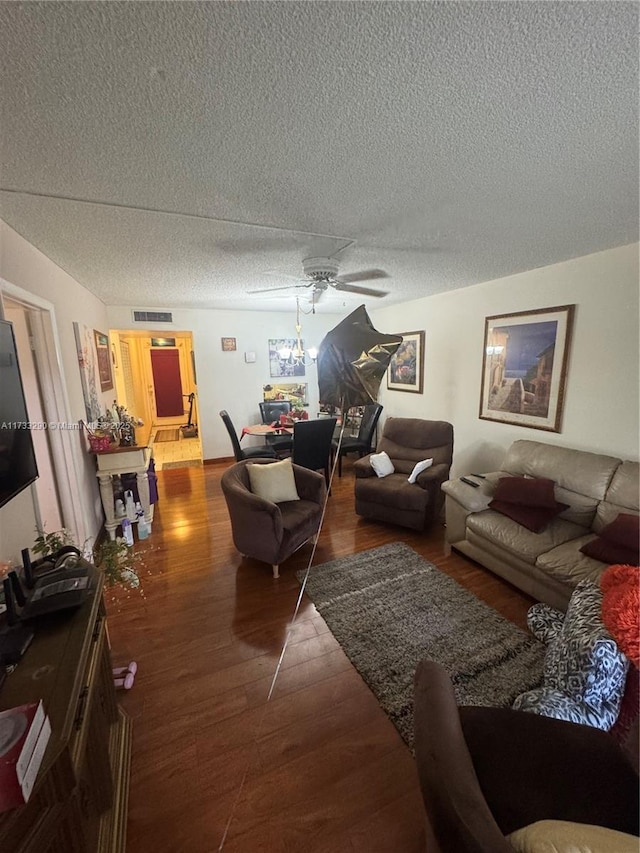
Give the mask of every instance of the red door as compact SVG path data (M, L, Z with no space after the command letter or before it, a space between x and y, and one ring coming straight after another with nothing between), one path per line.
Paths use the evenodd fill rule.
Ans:
M157 417L182 417L184 410L183 398L179 362L179 353L177 349L151 349L151 361L156 403L156 411Z

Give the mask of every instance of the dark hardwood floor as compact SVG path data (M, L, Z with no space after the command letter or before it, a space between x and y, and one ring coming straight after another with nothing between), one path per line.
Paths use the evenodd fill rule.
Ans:
M199 468L169 469L158 473L159 498L151 538L135 546L145 550L144 595L107 592L110 636L114 666L137 660L139 668L133 689L119 694L125 710L135 719L128 824L128 853L298 853L416 853L425 849L422 804L412 755L309 601L303 599L270 699L269 692L300 589L294 572L307 565L312 549L307 545L281 566L281 578L274 581L269 566L242 558L234 549L219 477L227 464L218 463ZM405 542L523 628L530 599L461 556L443 557L443 527L424 534L365 521L354 515L352 466L346 457L342 479L335 478L314 564L393 541Z

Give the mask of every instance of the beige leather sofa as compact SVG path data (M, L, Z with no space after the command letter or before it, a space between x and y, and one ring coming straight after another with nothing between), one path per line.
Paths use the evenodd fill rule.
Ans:
M479 488L474 488L457 479L444 482L446 522L446 551L452 547L504 578L536 599L565 611L573 589L583 578L598 579L607 564L583 555L579 549L621 513L640 514L639 481L639 464L608 456L554 446L535 441L519 440L511 444L499 471L488 473L485 480L468 476L481 484ZM540 533L534 533L507 517L489 508L498 480L509 475L547 478L555 481L555 500L570 505Z

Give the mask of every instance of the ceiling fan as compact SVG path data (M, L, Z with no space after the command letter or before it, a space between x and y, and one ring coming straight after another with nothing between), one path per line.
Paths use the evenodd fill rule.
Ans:
M316 305L325 292L330 288L340 292L351 293L379 298L387 296L389 291L375 290L371 288L359 286L355 282L379 279L390 277L383 270L375 269L366 270L337 277L339 262L334 258L318 257L303 259L303 269L306 280L287 286L248 291L253 294L279 291L288 289L311 288L312 303Z

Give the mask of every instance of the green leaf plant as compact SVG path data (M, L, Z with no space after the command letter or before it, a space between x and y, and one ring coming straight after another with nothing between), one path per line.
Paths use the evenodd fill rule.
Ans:
M143 553L128 545L124 538L118 537L112 540L108 537L96 539L90 558L96 567L104 573L106 587L120 586L126 589L142 592L140 573L143 566ZM87 540L82 547L78 546L70 532L64 528L50 533L38 532L32 551L45 560L66 545L71 545L86 553Z

